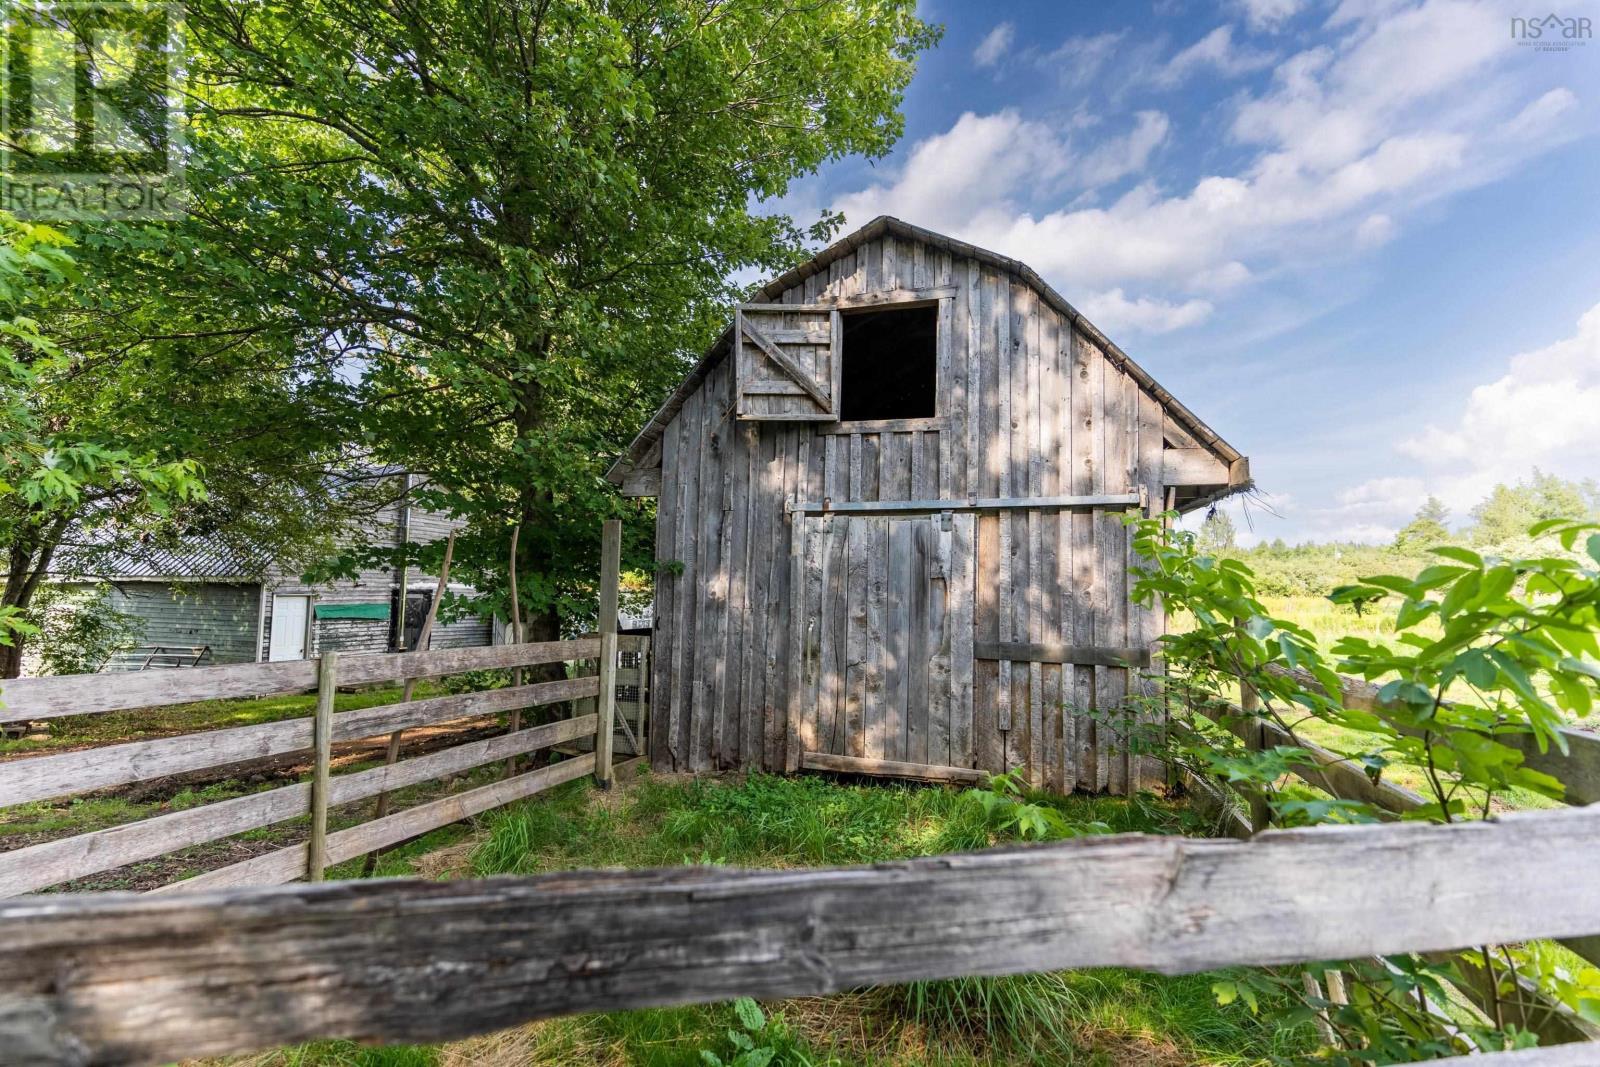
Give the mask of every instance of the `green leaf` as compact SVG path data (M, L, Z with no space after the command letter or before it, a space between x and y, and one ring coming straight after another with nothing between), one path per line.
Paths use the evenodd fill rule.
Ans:
M1274 621L1270 618L1262 615L1252 615L1246 622L1245 628L1250 635L1258 639L1264 639L1276 629Z
M1571 657L1565 657L1559 661L1559 668L1565 671L1583 674L1600 681L1600 664L1595 663Z
M1411 628L1419 622L1433 614L1439 606L1432 601L1409 599L1403 603L1396 616L1395 626L1397 630L1403 630Z
M1298 647L1288 634L1280 633L1277 642L1286 662L1290 668L1298 667L1300 660Z
M1460 654L1455 661L1470 683L1476 687L1483 689L1492 685L1497 675L1496 667L1487 655L1479 649Z
M1448 619L1462 609L1478 592L1481 582L1481 572L1469 572L1451 586L1440 605L1439 611L1442 618Z
M1478 554L1468 549L1457 546L1437 546L1427 550L1433 554L1456 560L1477 569L1481 569L1484 563L1483 558Z
M1420 591L1425 591L1433 589L1445 584L1463 574L1467 573L1467 569L1455 566L1443 565L1434 565L1426 568L1419 573L1412 584Z
M755 1032L760 1030L766 1025L766 1017L754 999L747 997L739 997L734 1002L734 1008L740 1022L748 1031Z

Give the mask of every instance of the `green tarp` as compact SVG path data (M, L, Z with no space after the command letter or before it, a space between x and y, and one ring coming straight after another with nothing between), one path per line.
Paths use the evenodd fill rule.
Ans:
M315 606L315 616L320 619L346 619L385 620L390 619L391 605L385 601L374 603L330 604L319 604Z

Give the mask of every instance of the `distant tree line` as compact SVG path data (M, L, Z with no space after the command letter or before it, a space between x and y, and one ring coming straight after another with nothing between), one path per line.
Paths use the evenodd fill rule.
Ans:
M1433 546L1455 544L1513 554L1560 553L1559 545L1530 542L1526 529L1538 522L1555 518L1600 519L1600 484L1593 479L1569 480L1535 469L1529 477L1514 484L1498 484L1469 512L1467 522L1452 526L1449 510L1436 496L1428 495L1411 520L1386 545L1355 542L1307 542L1289 546L1281 537L1246 549L1237 547L1234 522L1220 510L1208 516L1198 532L1198 547L1203 551L1246 559L1257 573L1261 592L1276 596L1324 596L1337 586L1352 582L1365 573L1411 573Z

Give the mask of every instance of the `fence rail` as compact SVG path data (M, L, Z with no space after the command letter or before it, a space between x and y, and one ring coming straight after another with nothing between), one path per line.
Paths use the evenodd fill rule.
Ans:
M640 659L648 654L648 637L617 638L615 628L617 524L608 523L601 626L605 638L345 657L329 651L318 660L230 666L138 675L92 675L18 680L4 684L2 719L11 721L130 710L201 699L271 696L317 688L316 712L310 717L0 761L0 807L47 800L308 751L314 756L310 780L103 829L0 852L0 898L33 892L310 814L310 840L161 888L278 884L303 877L318 881L327 865L377 851L461 819L588 774L605 783L612 775L609 740L616 701L615 684L607 701L602 676L574 677L411 701L409 683L400 702L334 714L334 695L339 685L410 680L468 672L588 661L625 651ZM354 773L331 774L331 749L335 742L390 735L393 745L400 731L504 712L514 715L510 732ZM379 809L368 822L328 833L327 809L504 761L510 778L393 814ZM510 769L513 758L582 739L592 739L594 751L517 775ZM595 710L529 729L518 729L520 711L594 698Z
M1552 776L1564 783L1567 803L1590 804L1600 801L1600 733L1564 726L1557 731L1566 745L1566 753L1555 747L1541 750L1534 737L1528 734L1504 734L1495 736L1498 742L1518 749L1523 753L1525 766ZM1358 710L1380 710L1388 706L1380 697L1380 686L1358 679L1344 677L1340 697L1346 707ZM1310 673L1301 669L1271 668L1276 673L1294 678L1302 684L1319 692L1323 690Z
M1221 701L1195 703L1192 708L1255 747L1296 747L1312 756L1313 765L1291 765L1290 772L1307 784L1337 798L1368 803L1393 820L1428 803L1426 798L1400 785L1369 777L1362 767L1258 715L1252 707L1252 694L1247 683L1242 691L1244 708ZM1582 806L1593 801L1600 781L1600 737L1585 731L1565 727L1560 731L1569 751L1565 754L1554 748L1541 753L1530 736L1509 734L1496 738L1524 752L1526 762L1564 782L1567 802ZM1529 981L1519 980L1520 1024L1548 1041L1600 1041L1600 1029L1543 993ZM1342 676L1340 700L1348 708L1375 711L1386 708L1378 685ZM1493 975L1464 968L1475 985L1460 991L1478 1006L1488 1008L1501 1000ZM1265 827L1265 805L1246 797L1252 811L1248 819L1235 812L1226 813L1231 828L1247 836ZM1600 964L1600 935L1556 938L1559 943L1589 963ZM1294 679L1317 692L1326 692L1309 671L1272 667L1272 673ZM1227 790L1226 783L1192 782L1201 797L1210 797L1216 803L1218 790ZM1558 867L1544 873L1553 876L1566 874Z
M69 715L94 714L206 700L272 696L309 692L317 686L317 660L296 660L113 675L92 674L8 680L0 690L0 722L40 720ZM344 656L339 679L341 685L398 683L407 678L429 678L478 670L510 668L598 658L601 645L597 639L501 645L487 647Z
M8 962L0 972L0 1049L26 1050L31 1063L153 1063L338 1037L417 1042L444 1040L558 1014L756 997L820 994L879 982L1120 965L1177 974L1233 965L1272 965L1585 934L1600 928L1600 809L1577 808L1447 826L1410 823L1265 832L1250 842L1125 835L836 870L749 871L696 867L665 871L598 871L445 883L406 880L240 889L166 896L68 895L0 901ZM330 860L353 854L329 835ZM1562 870L1563 877L1530 879L1527 870Z

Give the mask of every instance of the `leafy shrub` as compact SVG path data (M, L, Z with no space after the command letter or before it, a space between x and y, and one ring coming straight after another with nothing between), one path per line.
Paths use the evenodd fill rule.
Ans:
M1562 783L1525 765L1523 751L1505 742L1518 734L1540 747L1564 747L1561 726L1594 710L1600 669L1600 524L1562 520L1535 523L1526 540L1553 537L1568 554L1506 559L1451 545L1431 549L1433 562L1412 576L1369 573L1331 591L1329 600L1358 610L1395 600L1394 639L1346 635L1326 654L1310 630L1272 615L1258 598L1256 575L1240 560L1199 553L1193 535L1173 530L1160 518L1129 518L1138 557L1133 594L1139 604L1160 600L1168 613L1186 617L1161 639L1169 686L1180 702L1159 736L1134 739L1138 745L1162 746L1168 763L1224 779L1240 791L1266 802L1274 825L1376 820L1381 814L1370 804L1329 797L1288 781L1293 772L1316 762L1298 732L1312 719L1332 729L1336 755L1377 779L1394 766L1410 768L1425 784L1425 802L1404 817L1442 823L1488 816L1494 798L1515 789L1559 800ZM1333 1062L1389 1062L1518 1047L1530 1036L1503 1021L1500 999L1521 975L1580 1014L1600 1006L1600 971L1566 969L1557 974L1501 946L1484 945L1441 962L1407 954L1338 964L1349 993L1337 1005L1314 990L1300 994L1304 974L1267 972L1217 986L1220 998L1258 1002L1261 987L1300 997L1339 1037ZM1468 990L1480 959L1496 977L1486 1014L1443 1024L1427 1005L1453 1002L1446 985ZM1219 723L1227 715L1265 719L1290 742L1252 751ZM1370 711L1346 708L1340 672L1380 683L1379 706ZM1237 681L1260 695L1256 711L1230 710L1223 697ZM1451 702L1446 695L1463 689L1469 699ZM1305 969L1315 980L1328 968Z
M739 1027L726 1030L726 1037L733 1050L726 1054L727 1058L715 1051L707 1049L700 1050L700 1059L709 1067L766 1067L775 1061L783 1063L792 1057L783 1056L784 1052L798 1052L781 1018L777 1017L769 1021L759 1005L752 998L742 997L733 1001L733 1010Z
M41 673L52 675L91 673L98 671L112 656L137 646L144 632L144 621L137 616L119 611L111 603L109 586L102 583L88 586L45 586L36 594L28 613L38 626L37 647Z

